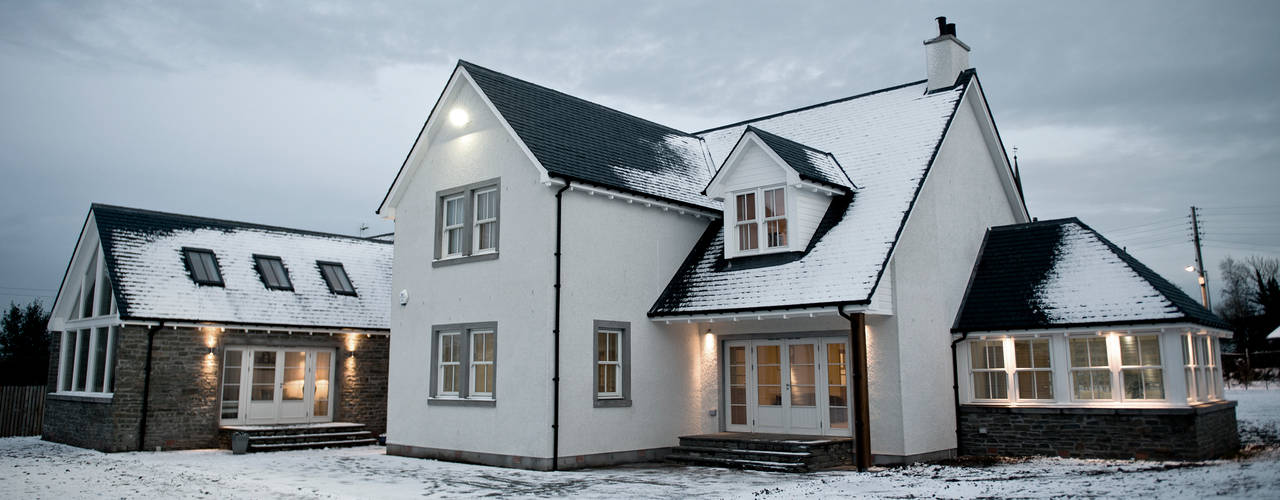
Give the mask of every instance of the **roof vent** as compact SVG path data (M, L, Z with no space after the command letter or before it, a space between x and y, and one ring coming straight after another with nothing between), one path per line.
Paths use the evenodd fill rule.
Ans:
M970 48L956 38L956 28L954 23L947 23L945 16L936 17L938 25L938 37L925 41L928 82L927 91L933 91L939 89L953 87L962 71L969 68L968 56Z

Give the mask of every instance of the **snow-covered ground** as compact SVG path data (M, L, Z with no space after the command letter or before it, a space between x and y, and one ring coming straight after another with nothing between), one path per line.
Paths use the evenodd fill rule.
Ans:
M1228 397L1239 401L1238 414L1243 441L1251 446L1244 458L1193 463L1045 458L1004 462L985 466L929 465L876 469L872 472L836 471L799 475L650 464L570 472L535 472L387 456L380 447L235 455L223 450L106 454L25 438L0 438L0 498L166 497L267 498L392 498L501 496L524 497L763 497L792 498L797 496L900 498L1045 497L1268 498L1280 491L1280 390L1229 390Z

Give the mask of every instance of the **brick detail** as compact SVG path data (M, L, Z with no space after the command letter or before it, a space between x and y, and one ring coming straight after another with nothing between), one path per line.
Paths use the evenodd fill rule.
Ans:
M1168 459L1198 460L1225 456L1235 453L1239 448L1234 401L1226 401L1187 408L1151 409L1054 408L1016 408L968 405L961 405L960 453L964 455L1045 456L1111 458Z
M268 333L256 331L205 332L197 328L159 329L154 338L151 382L146 435L142 450L219 447L219 393L223 347L229 345L268 345L335 348L337 357L335 380L339 385L333 420L364 424L375 434L385 432L388 348L388 336ZM51 395L46 398L43 439L110 452L138 450L148 326L120 327L117 338L115 372L115 392L109 401ZM56 339L51 353L50 388L56 383L57 345ZM209 355L209 339L216 339L215 354ZM352 347L356 356L346 355Z

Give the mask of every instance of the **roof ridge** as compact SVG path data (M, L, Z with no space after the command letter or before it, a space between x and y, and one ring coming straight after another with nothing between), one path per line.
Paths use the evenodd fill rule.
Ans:
M293 228L248 222L168 212L115 205L93 202L90 208L94 213L98 213L101 209L174 218L182 218L254 229L282 231L291 233L315 236L333 237L384 244L389 244L389 242L370 238L325 232Z
M706 129L692 133L692 135L699 136L710 132L752 123L784 115L857 99L881 93L893 91L928 82L924 79L875 90L851 96L843 97L782 111L711 128Z
M804 148L820 154L831 156L831 153L827 151L818 149L790 138L768 131L754 125L747 125L747 130L751 130L759 133L763 133L769 136L792 143Z
M1061 225L1073 222L1081 223L1079 219L1075 216L1062 218L1043 220L1039 220L1028 222L995 226L989 228L993 231L1008 231L1017 230L1030 227L1048 226L1055 225Z
M506 78L569 98L610 112L619 114L645 122L652 125L672 131L684 136L701 141L703 139L695 134L687 132L623 111L579 97L564 92L495 70L459 58L458 65L467 69L474 68L489 72Z

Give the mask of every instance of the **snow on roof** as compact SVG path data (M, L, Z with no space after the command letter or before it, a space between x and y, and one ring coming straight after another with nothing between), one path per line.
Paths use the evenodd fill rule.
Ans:
M721 165L747 127L754 126L811 148L831 153L860 189L826 234L815 238L804 254L781 263L764 266L734 266L723 263L722 234L717 224L698 246L649 313L654 316L827 305L869 301L942 138L974 73L967 71L955 87L926 94L926 81L917 82L701 132L715 163Z
M751 132L757 136L804 179L819 182L849 189L855 187L847 174L831 154L791 140L749 125L744 133Z
M92 207L122 319L161 319L220 323L389 330L392 246L384 241L96 204ZM193 282L186 268L182 251L184 247L208 249L214 252L225 286L201 286ZM280 257L294 286L292 291L266 289L255 267L254 254ZM322 277L316 261L341 262L358 295L352 296L332 294Z
M713 167L709 164L700 139L696 136L485 68L466 61L459 61L459 66L467 72L541 164L552 175L668 200L692 206L719 210L722 205L701 193L711 178Z
M1217 328L1229 329L1226 324L1165 279L1076 219L1072 218L996 227L989 232L956 325L956 331L1012 330L1070 326L1117 324L1191 322Z
M1275 340L1280 339L1280 326L1277 326L1277 328L1267 335L1265 339L1271 340Z

